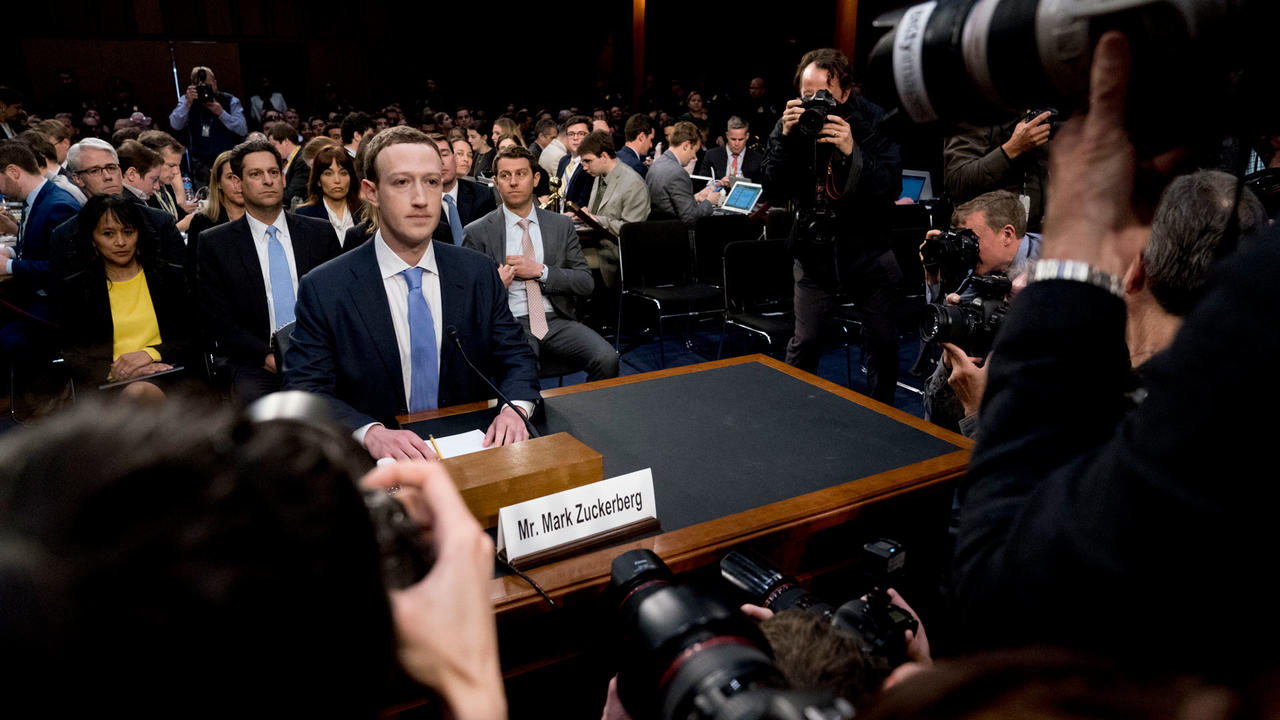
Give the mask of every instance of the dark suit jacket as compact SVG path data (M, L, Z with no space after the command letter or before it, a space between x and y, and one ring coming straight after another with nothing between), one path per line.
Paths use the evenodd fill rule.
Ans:
M326 208L322 205L323 199L320 203L300 205L292 211L295 215L313 218L329 223L329 218Z
M187 249L173 216L166 212L149 207L140 199L130 193L127 197L135 201L142 211L146 225L139 237L139 246L143 253L159 258L162 263L185 266L187 259ZM89 247L77 247L75 240L79 232L78 216L70 219L58 226L53 232L51 244L50 269L54 283L89 267L92 258L88 255Z
M366 220L349 228L346 232L342 245L342 251L347 252L358 247L374 236L376 231L371 228L370 222Z
M39 289L47 289L50 282L52 243L51 237L57 227L70 221L78 214L80 207L71 194L47 180L33 202L16 248L19 257L13 261L14 280L24 292L33 292Z
M589 296L594 288L594 281L584 256L572 221L565 216L538 209L536 213L543 244L544 264L548 269L548 278L541 286L544 294L559 314L570 319L576 319L575 298ZM506 262L506 234L504 214L500 208L467 226L465 247L485 254L498 265Z
M305 202L308 194L307 187L310 177L310 167L302 160L300 151L295 156L286 173L284 198L283 202L286 208L290 207L295 197Z
M639 174L642 179L646 176L648 168L645 164L643 159L631 148L621 144L617 152L617 159L625 163Z
M60 324L64 355L76 379L90 387L105 380L112 361L114 337L114 325L106 281L99 263L79 272L63 280L55 297L55 319ZM194 370L193 337L195 329L183 267L167 264L159 264L146 271L148 289L156 315L162 342L155 347L164 363L185 366Z
M458 194L457 203L460 222L463 227L495 209L496 203L491 188L460 176L457 180L458 186ZM442 215L433 234L433 240L461 246L461 239L453 239L449 221Z
M352 430L375 421L396 428L395 416L407 412L402 369L394 329L373 242L368 242L315 270L300 282L296 324L286 361L285 387L318 393L330 398L338 420ZM465 352L511 400L539 401L536 360L521 328L509 311L506 291L492 263L482 255L460 247L433 243L441 279L442 323L446 330L439 359L439 403L441 407L484 399L493 393L467 366L457 347L447 337L447 327L456 327Z
M217 354L237 364L258 367L270 351L269 314L261 267L246 216L236 221L216 226L201 233L197 277L199 303L210 339L217 343ZM307 273L341 252L330 223L285 213L299 281Z
M561 195L581 207L587 207L590 197L590 193L594 178L586 172L580 162L573 175L569 180L567 189L562 187ZM570 155L566 154L561 159L557 168L557 177L563 175L570 161Z
M728 173L729 167L729 154L726 147L716 147L707 151L695 169L695 174L709 176L718 179L725 177ZM763 156L759 153L748 148L743 150L740 160L739 172L749 180L757 183L761 182Z

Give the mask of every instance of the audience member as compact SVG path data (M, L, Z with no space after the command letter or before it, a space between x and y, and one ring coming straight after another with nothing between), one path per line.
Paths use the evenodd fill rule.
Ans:
M288 208L295 206L295 198L305 199L311 165L299 160L302 148L297 143L297 132L292 126L282 122L273 127L269 133L268 138L284 162L285 184L284 206Z
M548 177L559 177L559 169L562 158L568 154L565 135L566 130L564 126L556 123L557 135L545 145L540 153L538 162L540 166L546 173Z
M158 192L153 196L150 204L153 208L165 211L175 219L179 231L188 232L192 213L196 205L187 198L181 170L181 165L185 147L169 134L158 130L149 130L139 135L139 142L161 155L163 161Z
M330 222L336 234L339 244L344 243L347 231L358 223L360 210L359 183L355 173L353 158L346 153L344 148L330 145L321 149L314 158L307 188L307 201L296 209L296 214Z
M749 137L749 128L741 118L735 116L728 119L724 145L712 148L706 152L699 164L695 174L717 178L721 187L728 187L740 177L757 183L761 181L763 155L746 147Z
M462 245L465 225L491 212L497 206L493 194L489 189L468 179L458 177L454 158L449 142L439 134L429 136L436 145L442 162L441 188L444 217L437 223L432 238L440 243Z
M370 134L373 126L371 119L366 113L356 111L344 117L341 124L340 140L350 156L354 157L364 137Z
M492 262L473 252L430 240L441 213L443 165L437 142L415 129L397 126L375 136L365 164L362 192L367 203L378 209L378 229L373 239L309 275L300 283L297 326L285 359L289 388L311 391L330 399L337 418L375 458L430 459L435 454L415 432L397 429L397 415L489 397L488 386L467 367L464 355L497 380L498 387L529 414L540 396L535 359L507 305L507 293ZM485 445L507 444L528 438L524 421L509 407L502 407L486 433Z
M283 115L289 107L282 95L272 87L271 78L265 75L260 80L258 91L250 99L250 113L254 120L263 126L264 131L269 129L265 127L269 110L274 109L280 117L275 120L283 120Z
M763 145L767 138L766 132L776 124L781 114L780 110L768 95L764 78L756 77L749 81L747 100L739 114L752 130L753 145Z
M68 125L60 120L46 120L35 125L34 129L54 147L56 155L56 162L59 166L62 174L67 180L71 181L71 174L62 166L66 159L67 152L72 144L73 131Z
M472 145L474 153L472 171L474 177L488 177L492 169L492 163L495 150L490 144L488 137L474 128L466 128L468 140Z
M564 144L567 152L559 161L555 175L560 178L560 193L563 198L583 207L587 206L590 198L591 178L582 167L578 152L581 143L590 132L591 119L576 114L565 123Z
M203 231L215 226L241 219L246 211L239 177L235 175L230 166L231 152L227 151L219 155L215 160L212 167L208 187L208 196L202 208L193 214L188 232L186 263L189 285L193 290L197 287L196 280L196 271L198 267L198 252L200 237Z
M117 150L124 188L133 197L140 203L148 206L151 199L159 189L160 176L163 169L163 159L159 154L136 140L129 140L122 144Z
M944 184L953 201L959 204L991 190L1005 189L1022 198L1028 214L1028 230L1039 234L1043 217L1048 161L1047 145L1051 135L1050 112L1046 111L1030 118L1020 116L1005 124L981 127L965 123L959 123L956 134L946 138L944 145Z
M203 231L198 249L198 273L199 303L215 355L227 371L236 395L250 401L281 388L281 381L272 347L275 332L294 320L294 308L298 282L308 272L341 252L330 225L314 218L294 216L283 211L282 160L268 141L237 145L229 159L230 171L238 178L246 210L243 218Z
M188 130L192 176L201 177L208 171L217 155L232 148L248 134L248 128L240 100L231 94L219 91L216 76L210 68L198 65L191 71L189 84L184 95L169 116L169 124L175 131Z
M22 128L19 120L22 114L23 98L18 91L8 87L0 86L0 140L15 138Z
M551 171L546 171L541 158L544 149L556 141L558 129L553 119L547 118L539 120L535 126L535 136L529 147L540 166L544 167L543 177L549 175Z
M452 140L450 144L454 154L456 168L456 172L459 177L468 177L472 176L472 167L474 152L469 142L464 139Z
M53 184L72 195L81 206L87 198L79 188L61 172L62 168L57 161L57 150L38 131L28 130L18 135L15 139L27 144L37 156L37 160L42 164L43 176Z
M503 202L502 207L466 226L466 247L486 254L497 265L500 278L507 289L507 302L540 362L549 355L563 361L576 370L586 371L589 382L618 376L618 354L611 345L590 328L576 321L576 299L589 297L595 285L571 220L535 207L534 188L538 174L532 157L525 149L517 146L498 152L496 185Z
M624 129L625 145L618 150L617 159L621 161L633 169L642 179L646 177L648 169L648 157L653 147L654 131L652 123L647 115L641 114L636 114L628 118Z
M679 219L691 230L698 217L709 216L720 201L720 196L713 184L693 193L690 176L683 167L695 158L701 137L698 128L691 122L681 122L676 124L669 140L670 148L654 161L646 177L652 211L650 216L654 219Z
M101 383L136 380L123 388L124 396L164 397L161 386L142 378L178 367L194 366L190 338L195 335L183 269L141 252L138 243L143 220L141 207L120 195L96 195L80 211L77 242L80 254L91 259L85 268L62 280L54 293L54 316L60 327L63 353L79 392L94 392Z

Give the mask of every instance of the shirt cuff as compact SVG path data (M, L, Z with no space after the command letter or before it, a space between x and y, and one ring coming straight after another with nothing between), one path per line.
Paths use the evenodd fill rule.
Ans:
M513 400L512 404L523 411L526 419L531 418L534 408L534 403L523 400Z
M13 271L13 265L14 261L11 257L10 259L6 260L5 267L6 274L12 275Z
M549 267L544 262L543 266L543 270L539 278L539 281L544 283L547 281L549 274Z
M374 422L365 425L353 431L352 436L358 444L359 443L363 448L364 444L364 440L367 433L372 427L382 425L381 423Z

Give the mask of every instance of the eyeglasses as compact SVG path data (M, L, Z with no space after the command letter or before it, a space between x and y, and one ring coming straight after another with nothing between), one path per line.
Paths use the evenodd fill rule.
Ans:
M568 137L573 138L585 138L589 133L585 131L570 131L566 133Z
M109 175L115 175L120 173L121 169L119 165L115 163L108 164L87 168L79 171L75 174L86 175L93 177L98 177L105 173Z

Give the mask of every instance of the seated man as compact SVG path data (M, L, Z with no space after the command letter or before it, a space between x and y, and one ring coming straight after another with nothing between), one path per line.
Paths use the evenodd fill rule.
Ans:
M730 187L733 178L745 178L752 182L760 182L763 176L762 170L763 156L759 153L746 147L750 135L747 123L735 115L727 120L726 145L709 149L699 162L696 174L717 178L721 187Z
M467 226L465 247L484 253L498 265L499 275L508 289L507 298L511 312L523 327L529 343L540 358L546 353L568 360L577 368L585 370L589 381L618 376L619 360L615 349L593 330L575 321L574 298L590 296L594 284L572 222L565 217L533 207L533 188L539 179L532 156L524 148L513 146L498 152L495 163L496 185L503 201L502 207Z
M973 285L964 283L968 276L981 276L1000 273L1015 277L1032 261L1038 257L1039 245L1036 237L1026 235L1026 214L1018 197L1007 191L994 191L980 196L956 208L952 217L953 227L972 230L978 237L979 257L975 266L966 273L955 272L958 278L944 278L946 268L925 266L927 297L933 303L958 303L974 297ZM951 354L947 353L934 369L924 388L924 402L925 418L931 422L954 431L960 431L960 421L964 414L962 404L947 383L951 370ZM927 237L932 238L940 231L930 231ZM954 294L962 284L965 289L958 295ZM951 293L943 299L942 292Z
M655 132L652 122L647 115L638 113L633 115L627 120L624 131L625 144L618 150L617 159L632 168L643 179L647 175L648 167L646 159L652 148Z
M437 225L433 239L443 244L462 245L464 226L496 209L496 203L491 189L467 178L459 177L456 171L456 160L451 145L445 136L432 133L431 138L436 144L442 159L442 193L443 211L445 215Z
M674 127L669 138L670 148L654 161L646 177L646 183L649 190L653 219L678 219L691 229L699 217L710 215L720 200L720 196L714 187L709 186L694 193L690 176L683 167L694 159L701 144L701 133L697 126L690 122L679 122Z
M443 166L438 148L424 132L399 125L373 136L366 147L362 191L366 203L377 209L378 229L373 238L310 274L299 284L297 323L285 361L286 387L318 393L329 399L337 417L375 458L428 459L435 457L422 438L397 426L398 415L492 397L489 386L468 367L467 358L479 365L505 395L529 414L540 397L535 358L508 308L503 283L492 263L482 256L459 247L430 241L441 215ZM488 429L486 444L509 444L528 438L524 418L504 406Z
M138 203L151 207L151 199L159 190L161 173L163 169L163 159L160 154L136 140L126 140L117 150L125 192Z
M588 208L581 208L583 212L616 236L620 234L622 226L628 223L644 221L650 214L649 194L644 180L615 154L613 142L609 132L597 131L589 134L578 150L584 167L594 179ZM606 287L613 288L617 283L619 275L618 248L613 239L601 237L598 247L584 250L590 267L599 270ZM565 213L573 218L573 212Z

